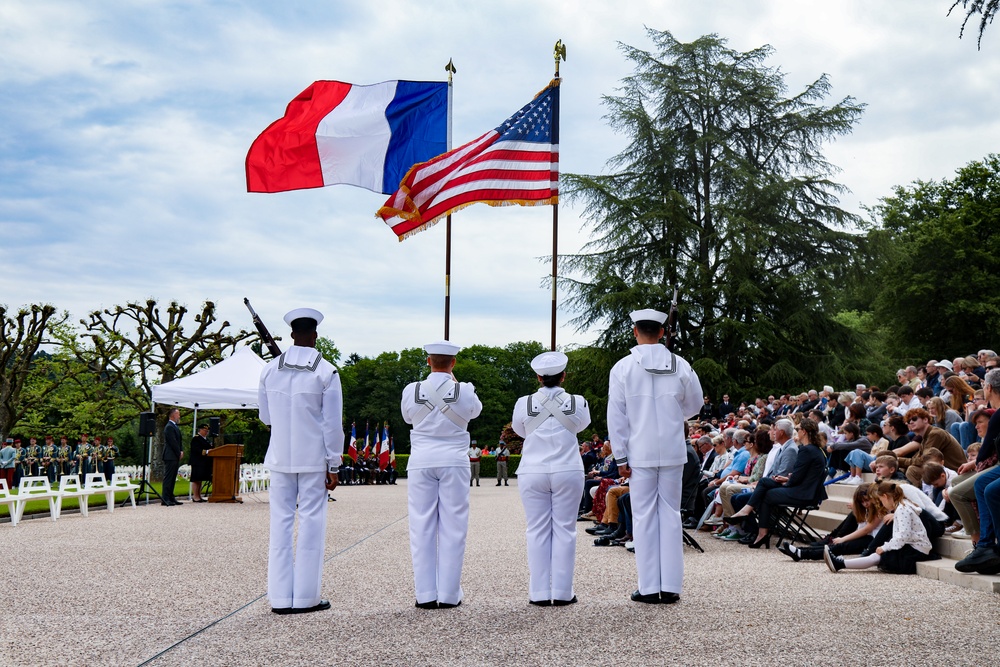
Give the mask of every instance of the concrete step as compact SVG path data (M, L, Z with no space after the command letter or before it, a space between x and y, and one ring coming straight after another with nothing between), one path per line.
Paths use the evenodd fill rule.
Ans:
M842 517L846 517L850 512L849 500L841 498L835 498L831 497L824 501L820 506L820 510L841 515Z
M947 536L943 536L934 541L934 546L935 552L945 558L957 560L961 560L972 547L972 542L968 539L958 539Z
M917 574L922 577L937 580L954 585L979 591L1000 594L1000 576L993 576L974 574L964 574L954 569L956 560L949 558L943 558L939 560L917 563Z
M807 524L818 531L829 532L835 529L842 522L846 515L841 513L827 511L820 509L820 510L811 512L808 519Z

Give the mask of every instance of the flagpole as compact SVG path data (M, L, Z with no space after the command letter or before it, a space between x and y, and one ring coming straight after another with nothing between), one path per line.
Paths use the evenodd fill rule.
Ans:
M451 256L452 218L450 212L446 217L446 243L445 276L444 323L444 340L450 340L450 290ZM457 72L451 58L445 68L448 73L448 99L447 122L447 148L446 152L451 150L452 146L452 96L453 74Z
M558 233L558 199L555 200L552 210L553 214L552 223L553 227L552 246L551 304L551 350L556 351L557 311L557 277ZM560 60L566 60L566 48L561 39L556 42L554 50L555 69L554 78L559 81L560 77L559 69ZM553 113L552 144L558 145L558 134L559 112L557 101ZM555 99L559 99L558 95Z

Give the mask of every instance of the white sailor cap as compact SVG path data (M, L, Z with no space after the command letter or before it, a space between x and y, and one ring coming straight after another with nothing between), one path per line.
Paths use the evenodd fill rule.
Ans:
M532 369L538 376L553 376L562 373L565 369L568 362L568 358L564 353L556 351L548 351L536 356L530 363Z
M451 356L456 356L462 348L447 340L441 340L425 345L423 349L427 354L431 354Z
M311 308L298 308L292 310L285 314L284 318L284 322L290 326L295 319L306 318L315 320L317 325L323 322L324 316L319 311Z
M654 321L663 324L666 320L668 316L667 314L653 309L642 309L630 313L631 320L635 323L642 321Z

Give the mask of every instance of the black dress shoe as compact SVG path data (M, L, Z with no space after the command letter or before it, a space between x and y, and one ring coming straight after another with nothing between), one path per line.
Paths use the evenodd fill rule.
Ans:
M415 605L416 608L425 609L438 609L438 603L435 599L434 601L425 602L421 603L422 602L416 602Z
M602 536L594 539L594 545L600 547L611 546L611 539L606 536Z
M567 600L563 600L555 599L551 602L553 606L567 606L578 602L577 597L574 595L571 599Z
M585 532L592 535L601 535L606 533L615 532L606 524L599 524L585 529Z
M162 501L161 504L168 507L173 505L174 504L166 501Z
M536 606L545 607L553 605L551 600L529 600L529 604Z
M744 537L737 541L741 544L748 545L753 544L756 540L756 536L752 533L748 533Z
M176 501L177 500L173 501L174 506L175 505L178 505L185 504L181 501Z
M660 594L660 602L664 604L672 604L678 602L680 599L680 595L676 593L661 591Z
M440 602L438 604L438 608L444 609L453 608L457 607L461 605L461 601L458 602L453 604Z
M644 595L639 592L638 589L631 594L631 601L652 604L658 604L661 602L659 593L648 594Z
M327 610L331 608L331 603L327 600L321 600L319 603L311 607L301 608L290 607L282 608L272 608L272 612L280 615L301 614Z

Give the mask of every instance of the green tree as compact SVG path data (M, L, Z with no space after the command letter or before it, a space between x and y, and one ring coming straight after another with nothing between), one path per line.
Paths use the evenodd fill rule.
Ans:
M959 4L967 12L961 26L960 33L960 38L962 37L969 21L974 15L979 14L980 18L978 30L977 48L981 47L981 42L983 34L988 24L991 24L1000 7L1000 0L956 0L949 9L948 16Z
M594 233L582 253L563 260L577 278L564 281L570 291L569 306L581 314L574 321L581 329L602 329L597 345L617 354L632 344L629 311L654 305L665 309L675 284L682 294L678 351L691 360L708 390L738 394L850 381L867 352L865 339L836 319L840 286L859 270L852 258L859 240L845 229L859 220L837 206L844 188L830 179L836 170L821 153L823 143L851 131L865 107L849 96L825 106L832 87L825 75L790 97L781 71L765 64L772 51L767 45L744 53L728 48L724 39L712 34L684 44L667 32L648 30L655 52L621 45L635 69L615 95L605 97L610 125L629 139L626 148L610 161L607 175L565 175L564 193L582 205Z
M880 248L883 259L878 266L874 282L879 288L873 297L872 308L876 320L888 324L888 333L902 358L920 362L974 352L991 341L991 335L1000 325L1000 225L1000 156L992 154L981 161L975 161L959 169L955 178L939 181L917 182L908 187L896 187L893 196L885 198L873 209L880 226L869 234Z

